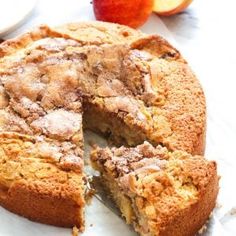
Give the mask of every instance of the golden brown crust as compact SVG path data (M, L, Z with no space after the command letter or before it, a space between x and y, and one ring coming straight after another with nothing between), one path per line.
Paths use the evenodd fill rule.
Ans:
M216 174L216 164L214 163L210 166L211 170L211 174L208 178L208 183L205 188L201 190L198 202L192 205L191 207L180 212L180 214L173 219L170 223L168 227L163 227L160 233L160 236L170 236L174 235L179 236L188 236L195 235L203 226L206 222L210 215L216 204L216 199L218 194L219 188L219 178Z
M141 39L141 37L135 41L132 42L131 47L131 48L136 49L143 50L148 52L160 58L173 61L178 61L184 63L186 63L179 51L171 45L170 44L170 43L160 36L156 35L149 35L151 36L142 37Z
M8 196L5 200L0 199L1 205L7 209L11 211L27 218L31 220L46 224L49 224L62 227L72 227L75 225L79 228L80 232L84 230L84 218L83 214L84 202L79 203L71 197L68 193L72 192L76 193L77 187L68 186L68 189L59 189L61 186L53 185L50 183L38 183L34 181L31 182L19 181L14 183L8 191ZM59 188L58 194L56 194L55 189ZM81 200L83 197L81 193Z
M200 85L194 74L191 71L188 66L181 65L181 67L175 62L171 62L171 64L167 65L163 63L163 65L161 73L163 73L165 77L165 81L161 82L161 87L163 84L163 89L165 89L167 98L166 102L162 108L165 116L169 121L171 123L172 135L166 138L163 143L165 145L172 150L176 150L178 149L186 151L192 154L203 154L205 146L206 118L206 112L205 97ZM174 86L170 85L174 84Z
M111 189L112 184L107 186L112 193L113 198L117 201L116 195L121 195L121 193L129 199L133 208L132 218L127 221L132 223L135 229L143 236L178 235L180 236L184 235L188 236L196 234L197 232L204 224L215 206L216 199L218 192L218 179L215 162L207 160L200 156L192 156L184 152L176 151L172 153L159 146L154 149L149 143L145 143L134 148L127 148L123 147L119 148L105 149L97 148L92 151L91 158L94 167L99 170L104 179L105 185L109 179L116 184L118 190ZM124 207L118 203L120 208Z
M183 150L193 154L204 154L205 146L206 121L205 119L206 115L205 113L206 107L204 94L200 84L196 77L187 64L179 52L165 40L158 36L153 35L145 38L142 38L132 43L131 47L146 51L159 58L160 59L150 63L151 71L153 70L153 75L156 76L157 84L161 89L159 90L165 91L165 104L161 107L163 115L168 119L171 126L172 134L161 142L172 150Z
M22 49L25 47L38 40L47 37L56 37L60 35L59 33L51 31L49 27L45 25L41 25L41 26L37 28L13 39L11 39L7 40L0 44L0 58L14 53L18 50Z
M84 219L83 215L84 201L83 164L82 160L78 157L79 153L76 147L68 142L59 142L41 137L35 138L11 132L0 133L0 151L1 155L0 162L0 204L11 211L33 220L43 223L67 227L71 227L77 225L81 231L84 227Z
M84 44L92 44L96 45L107 44L112 44L129 43L136 40L136 39L145 35L141 31L135 30L129 27L122 25L111 23L96 21L87 22L73 23L63 25L52 28L57 32L61 33L63 36L70 37Z

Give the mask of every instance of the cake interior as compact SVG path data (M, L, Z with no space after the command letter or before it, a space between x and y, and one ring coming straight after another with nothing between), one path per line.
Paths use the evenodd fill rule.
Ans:
M132 206L132 202L131 198L126 195L120 190L119 186L115 180L115 179L111 173L110 174L108 173L98 165L97 164L96 162L92 162L92 164L93 168L101 173L101 175L100 177L104 187L105 187L105 189L110 195L119 209L122 215L125 219L127 224L132 224L137 218L135 214L134 210Z
M110 141L118 146L124 145L133 146L140 144L146 139L146 135L144 131L135 125L130 124L130 125L124 122L124 119L120 118L117 114L109 112L105 109L101 109L100 107L90 103L85 106L85 111L83 117L83 128L91 130L104 136Z

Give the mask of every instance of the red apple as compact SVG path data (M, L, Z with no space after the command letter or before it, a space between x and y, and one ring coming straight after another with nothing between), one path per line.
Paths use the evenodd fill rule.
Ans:
M136 28L144 24L148 18L148 17L151 13L153 8L153 0L93 0L93 7L95 16L97 20L105 21L122 24L127 25L131 27Z
M167 16L171 15L176 14L182 11L190 5L193 0L154 0L153 11L155 12L159 15Z

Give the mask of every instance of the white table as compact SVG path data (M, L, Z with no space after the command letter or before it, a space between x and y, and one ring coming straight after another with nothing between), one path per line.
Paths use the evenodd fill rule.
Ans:
M208 118L208 126L206 156L210 159L216 159L219 165L219 169L222 176L221 185L221 193L218 201L223 205L218 211L216 216L220 218L225 230L223 234L220 228L214 231L213 235L236 235L236 229L232 225L236 225L236 221L235 217L229 217L229 213L232 207L236 207L236 193L234 180L236 182L236 154L234 150L236 143L236 80L235 72L236 68L236 32L235 28L236 16L235 12L236 2L232 0L218 1L220 0L195 0L188 10L175 16L158 18L154 13L149 20L141 29L148 33L158 33L162 35L172 42L183 54L187 59L201 82L205 92L207 100ZM10 38L19 34L32 27L42 23L46 23L50 25L55 25L73 21L95 20L90 0L62 0L58 1L50 0L39 0L35 9L26 23L5 38ZM49 235L69 235L68 230L60 229L28 222L8 213L1 209L0 220L0 235L8 236L17 235ZM124 235L132 235L123 224L119 218L112 219L109 212L101 208L97 209L98 215L87 224L94 223L93 228L89 227L85 234L94 236L105 235L120 235L121 229ZM4 229L13 219L17 228ZM94 210L94 206L90 206L86 213L92 215ZM109 224L105 224L108 219L112 220ZM104 232L110 232L113 228L113 233L104 234ZM107 231L104 231L103 227L107 227ZM18 230L24 229L23 233Z

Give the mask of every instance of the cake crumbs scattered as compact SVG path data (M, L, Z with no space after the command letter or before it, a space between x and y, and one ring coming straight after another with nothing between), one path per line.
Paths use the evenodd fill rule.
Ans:
M79 236L79 231L77 227L75 225L72 230L72 236Z

